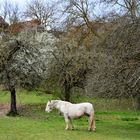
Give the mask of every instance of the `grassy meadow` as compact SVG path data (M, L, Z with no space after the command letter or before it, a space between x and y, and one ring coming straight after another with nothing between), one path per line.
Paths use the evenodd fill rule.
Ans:
M74 101L79 102L88 101L94 103L96 114L95 113L97 132L91 132L87 131L88 125L88 118L84 117L80 119L74 120L75 130L64 130L65 124L63 117L59 115L56 110L50 113L45 113L45 106L48 99L53 99L52 95L39 94L35 92L18 91L17 96L18 110L20 115L16 117L10 117L3 115L0 116L0 140L58 140L140 140L140 112L133 109L130 105L130 100L121 100L123 101L111 100L106 101L103 99L95 99L82 97ZM9 104L9 94L5 91L0 91L0 105L5 105Z

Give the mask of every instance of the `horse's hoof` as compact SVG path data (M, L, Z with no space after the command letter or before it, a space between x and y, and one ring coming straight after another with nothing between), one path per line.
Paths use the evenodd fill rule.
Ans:
M88 129L88 131L92 132L96 132L96 129Z

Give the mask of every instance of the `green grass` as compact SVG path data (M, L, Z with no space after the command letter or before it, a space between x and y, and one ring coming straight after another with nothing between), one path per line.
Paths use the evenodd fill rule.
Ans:
M34 104L45 103L49 100L47 99L52 99L52 95L42 96L44 95L40 96L41 93L37 91L32 91L18 90L16 95L17 97L17 103L20 104ZM8 91L0 91L0 103L9 103L10 101L10 95Z
M97 130L94 134L94 132L89 132L87 131L87 127L88 121L87 123L87 118L85 117L79 120L75 120L74 123L76 130L68 131L64 130L65 125L64 122L63 117L58 115L58 113L54 112L50 114L49 114L42 112L41 114L39 110L35 112L34 111L35 110L30 110L33 111L33 114L39 114L37 115L42 117L35 118L32 116L33 117L28 117L28 115L23 116L14 118L15 117L4 117L0 118L0 139L3 140L46 140L44 139L53 140L80 140L78 139L85 140L135 140L139 140L140 136L140 122L139 120L135 121L123 121L119 119L107 120L109 119L104 118L107 114L110 118L110 116L114 115L114 113L104 114L97 113L96 117L101 119L96 122ZM120 117L122 116L120 112L120 116L118 112L118 114Z
M93 103L94 106L97 111L99 110L102 111L132 111L136 110L137 105L135 99L106 99L94 98L78 96L76 98L72 99L74 103L75 102L89 102ZM50 94L47 94L49 95L43 93L43 96L41 92L37 91L29 91L31 92L24 90L18 90L17 93L17 103L20 104L40 104L45 103L49 100L47 99L56 99L56 97L55 97ZM5 91L0 91L0 103L5 103L9 104L10 102L10 96L9 92Z
M47 113L44 111L47 100L53 98L51 95L44 95L40 96L37 92L33 92L19 91L20 96L19 98L17 94L18 102L19 103L24 105L18 109L20 116L16 117L0 116L0 140L140 140L140 112L126 111L127 112L121 111L108 111L96 110L96 115L95 113L97 132L91 132L87 131L88 121L87 117L82 118L74 121L75 130L70 130L68 131L64 130L65 126L64 120L62 116L61 117L55 109L52 113ZM5 92L0 92L0 103L4 104L9 102L9 95ZM83 98L83 101L88 100Z

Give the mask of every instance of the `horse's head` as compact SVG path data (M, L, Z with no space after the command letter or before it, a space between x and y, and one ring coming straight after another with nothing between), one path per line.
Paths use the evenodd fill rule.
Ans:
M48 101L46 107L45 111L48 112L49 112L53 109L53 105L51 101Z

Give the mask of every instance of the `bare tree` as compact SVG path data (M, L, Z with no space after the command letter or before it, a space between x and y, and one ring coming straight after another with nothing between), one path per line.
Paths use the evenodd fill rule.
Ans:
M14 3L14 4L9 1L5 0L3 4L1 6L1 13L0 13L4 20L6 20L6 21L11 23L9 24L12 24L17 23L20 19L20 9L18 4L16 3Z
M54 14L54 7L49 5L50 4L43 0L32 0L25 5L27 6L25 11L24 14L25 17L33 19L37 19L41 24L46 26L51 24L53 22L53 18L52 18Z
M53 58L50 65L49 71L50 74L49 79L54 82L54 84L59 86L61 91L61 95L60 97L64 100L70 101L71 97L71 92L72 88L76 87L81 88L83 89L84 87L86 76L89 70L88 66L90 57L89 53L84 47L82 48L77 48L77 45L73 42L72 41L68 43L68 41L66 44L65 40L61 40L57 42L56 43L56 47L57 47L53 53ZM53 68L53 72L52 70Z
M138 0L101 0L101 2L106 2L108 4L113 4L115 6L120 7L120 9L122 9L124 13L124 14L129 15L131 16L129 17L133 20L131 21L135 21L138 16L139 18L140 10L140 1Z
M20 21L20 13L21 15L20 9L18 4L14 4L16 5L11 5L11 7L9 7L8 14L9 19L10 23L10 24L14 24Z
M8 6L8 2L6 0L3 5L2 3L0 6L1 12L2 13L0 13L4 20L5 20L8 14L7 8Z
M94 6L94 2L89 0L67 0L62 2L64 2L64 7L63 14L66 14L66 23L70 24L70 26L73 25L78 25L85 24L87 27L93 34L94 35L99 38L100 38L100 37L96 31L93 27L92 24L92 20L91 15L94 15L96 17L93 12Z

